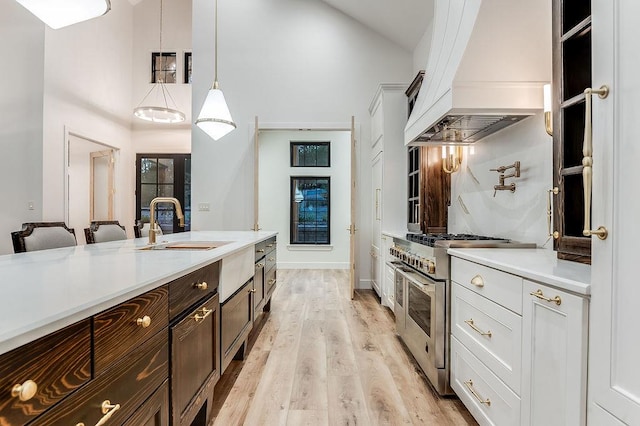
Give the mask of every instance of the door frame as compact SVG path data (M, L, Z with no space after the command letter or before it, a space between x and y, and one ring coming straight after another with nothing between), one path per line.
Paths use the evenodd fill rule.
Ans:
M357 204L356 182L359 170L360 159L357 148L357 143L360 139L361 132L360 123L356 123L354 115L348 122L304 122L300 123L282 122L258 122L260 117L256 116L254 122L249 125L249 135L254 147L254 221L252 230L256 231L261 229L259 223L259 181L258 177L259 171L259 136L261 131L287 131L298 130L321 131L343 131L351 133L351 142L352 146L351 161L351 212L350 227L346 230L351 233L350 242L350 297L353 298L355 285L358 279L358 265L356 261L359 255L356 234L356 219L360 213Z

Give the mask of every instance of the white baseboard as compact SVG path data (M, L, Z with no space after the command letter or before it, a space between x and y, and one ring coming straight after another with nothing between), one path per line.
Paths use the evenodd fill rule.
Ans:
M365 289L370 290L373 288L372 285L372 280L370 279L360 279L357 284L356 287L356 289Z
M277 269L335 269L348 270L351 265L347 262L315 262L311 263L307 262L277 262Z

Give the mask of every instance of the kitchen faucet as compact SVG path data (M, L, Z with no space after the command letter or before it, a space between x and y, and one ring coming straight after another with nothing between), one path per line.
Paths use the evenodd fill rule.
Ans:
M159 231L157 222L155 220L155 205L161 202L166 202L174 204L176 209L176 214L179 220L179 226L184 228L184 217L180 203L176 198L170 197L157 197L152 199L150 203L150 216L151 226L149 232L149 244L156 244L156 236Z
M496 171L500 173L499 178L499 184L494 186L494 192L493 196L495 197L498 190L508 190L515 193L516 187L516 183L505 184L505 179L510 178L515 178L520 177L520 161L515 161L512 165L506 166L501 166L495 169L490 169L490 171ZM505 171L512 168L516 169L513 172L507 175L504 174Z

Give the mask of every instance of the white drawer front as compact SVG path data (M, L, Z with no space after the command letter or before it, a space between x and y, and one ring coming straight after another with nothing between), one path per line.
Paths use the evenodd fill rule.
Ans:
M507 308L521 315L522 313L522 296L523 278L458 258L452 256L451 261L451 276L453 281L477 293L482 295Z
M520 395L521 377L522 333L522 318L518 315L475 293L458 284L452 283L452 309L451 326L452 334L460 341L516 393Z
M451 386L480 425L518 425L520 421L520 398L514 393L480 361L459 342L456 338L452 336L451 343Z

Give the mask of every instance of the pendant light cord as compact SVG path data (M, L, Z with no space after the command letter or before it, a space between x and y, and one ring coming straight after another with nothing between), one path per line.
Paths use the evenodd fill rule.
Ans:
M215 48L214 57L215 61L214 68L214 81L213 88L216 89L218 88L218 2L219 1L215 0L215 34L214 39L215 43L214 50Z

